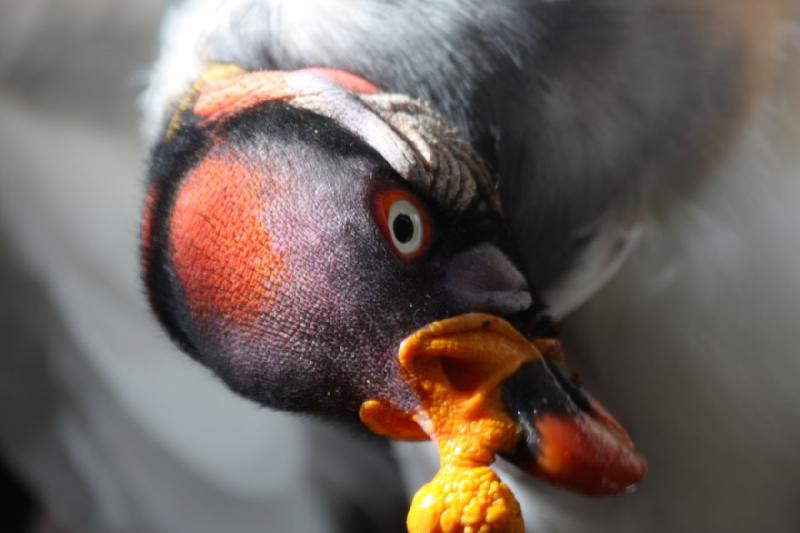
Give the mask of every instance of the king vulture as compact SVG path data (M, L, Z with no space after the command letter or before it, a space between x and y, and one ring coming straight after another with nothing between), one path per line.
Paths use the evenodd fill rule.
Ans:
M164 23L162 51L144 98L144 133L152 152L142 229L143 274L153 309L178 346L218 374L233 390L266 406L342 420L364 420L364 402L375 400L412 412L422 401L405 379L397 355L405 338L435 322L462 316L500 317L531 340L561 333L571 368L619 414L649 460L650 474L634 496L594 501L531 483L528 475L509 470L532 531L790 531L797 523L800 426L797 385L798 222L798 10L789 2L689 0L553 1L348 1L190 0L171 9ZM582 492L608 494L640 482L646 468L622 429L560 363L547 357L521 366L502 386L502 403L522 429L521 445L504 455L523 469ZM454 382L493 372L472 361L449 375ZM554 445L580 464L553 465L543 457ZM541 424L546 415L556 416L560 425Z

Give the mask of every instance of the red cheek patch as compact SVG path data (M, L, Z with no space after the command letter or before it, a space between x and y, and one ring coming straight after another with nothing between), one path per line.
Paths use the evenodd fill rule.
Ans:
M189 310L194 318L209 327L220 319L247 329L252 328L262 313L268 312L275 303L278 290L285 280L284 254L273 249L270 236L262 220L268 198L264 190L264 177L234 158L212 155L197 166L185 179L178 192L169 227L173 264L183 286Z

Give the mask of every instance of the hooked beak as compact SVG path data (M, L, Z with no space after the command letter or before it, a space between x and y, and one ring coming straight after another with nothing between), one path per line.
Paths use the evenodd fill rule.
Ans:
M375 432L404 440L431 438L439 447L442 463L490 464L497 452L526 472L572 490L592 495L610 495L627 489L638 483L646 473L646 463L618 422L598 403L566 376L560 362L563 355L556 340L528 340L507 322L493 315L472 313L433 323L413 334L402 343L399 356L404 380L420 401L415 412L400 412L382 399L365 402L360 412L362 421Z
M590 495L612 495L631 488L641 481L647 470L646 461L636 450L631 438L616 419L596 400L565 375L565 368L552 357L561 357L560 346L556 341L551 341L550 352L543 360L524 364L503 385L503 398L505 406L519 424L522 434L515 450L502 455L522 470L574 491Z

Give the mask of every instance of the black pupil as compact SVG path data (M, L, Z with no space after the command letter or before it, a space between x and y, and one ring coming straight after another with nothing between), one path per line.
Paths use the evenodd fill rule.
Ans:
M414 227L413 222L410 216L406 214L400 214L393 220L392 229L398 242L405 244L409 242L413 238L414 232Z

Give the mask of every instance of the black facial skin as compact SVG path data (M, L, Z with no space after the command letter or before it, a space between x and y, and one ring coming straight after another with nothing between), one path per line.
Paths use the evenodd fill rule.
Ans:
M691 186L730 135L730 126L744 107L749 89L741 73L748 68L747 44L723 24L714 23L719 11L710 3L649 0L569 0L563 1L517 0L490 2L483 0L373 0L354 16L346 2L319 5L306 20L283 16L292 9L279 3L262 4L244 12L223 34L213 36L214 59L241 64L252 70L295 69L323 65L355 72L386 90L420 97L454 122L497 172L504 211L529 282L547 291L572 267L605 214L630 207L649 193L666 202L664 190L679 190L676 181Z
M454 213L425 202L431 222L431 246L423 256L410 263L396 256L372 214L372 195L389 188L411 189L371 147L327 118L277 102L268 102L224 123L202 129L189 123L171 140L156 147L151 177L159 190L150 248L145 250L146 280L154 307L167 329L186 351L219 374L232 389L264 405L285 410L319 413L331 418L353 418L366 398L387 398L400 408L414 408L417 402L397 375L397 349L407 335L431 322L476 309L462 309L452 303L442 283L451 257L465 248L483 242L501 242L506 238L498 217L466 213ZM280 289L276 304L256 319L255 335L221 319L213 324L200 324L182 297L184 289L170 258L166 224L180 181L201 160L222 150L228 157L245 158L262 170L266 190L280 191L266 200L265 226L279 248L289 250L286 261L287 281Z

